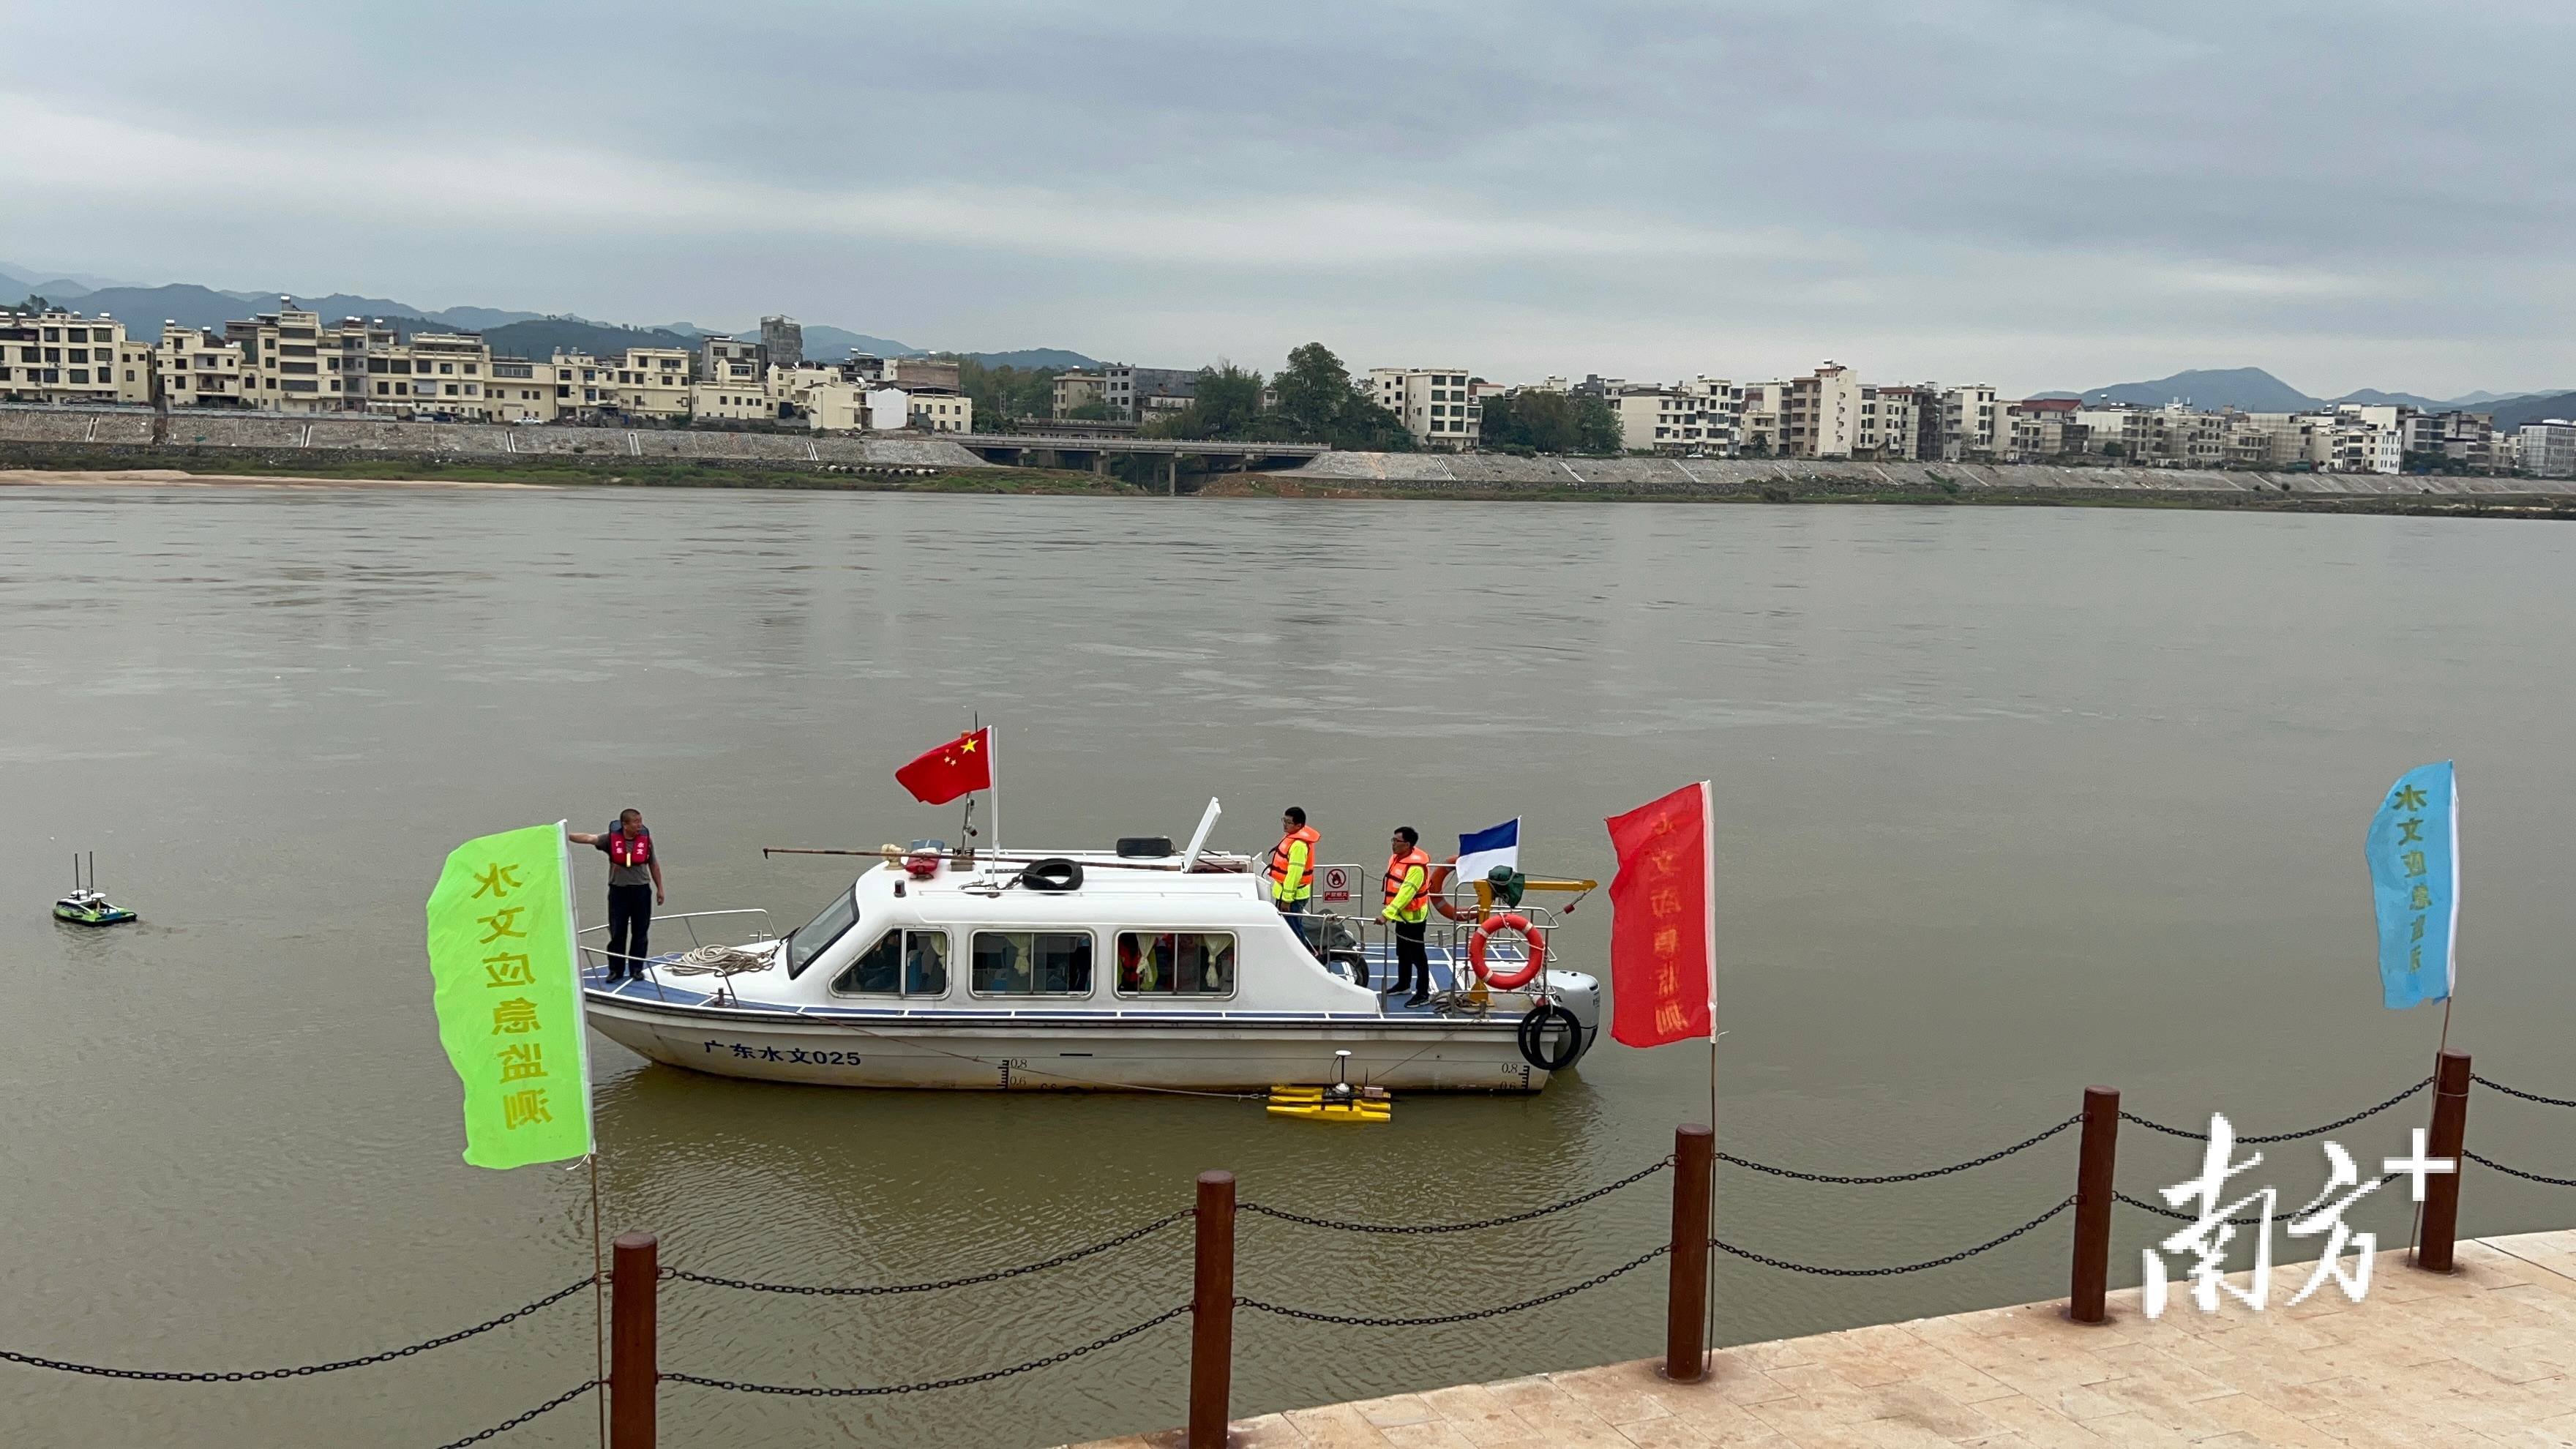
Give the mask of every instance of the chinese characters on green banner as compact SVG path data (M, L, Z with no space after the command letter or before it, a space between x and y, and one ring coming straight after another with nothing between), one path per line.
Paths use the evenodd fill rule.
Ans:
M560 822L480 837L452 851L427 904L427 940L441 1040L463 1084L467 1163L499 1169L583 1157L593 1149L585 1034L563 830Z

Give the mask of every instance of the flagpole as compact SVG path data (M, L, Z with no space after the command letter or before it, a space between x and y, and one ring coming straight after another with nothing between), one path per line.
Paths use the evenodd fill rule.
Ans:
M985 742L987 755L986 768L988 778L987 789L990 795L989 806L989 823L993 833L994 853L998 856L1003 847L999 827L998 794L998 751L991 736L987 736ZM978 713L978 731L982 729Z
M1718 1094L1717 943L1715 924L1716 873L1715 868L1713 791L1711 780L1700 781L1705 875L1704 925L1708 962L1709 1056L1708 1091L1709 1122L1711 1141L1709 1196L1712 1228L1715 1220L1716 1135ZM1703 1367L1714 1351L1714 1280L1715 1254L1706 1254L1707 1276L1704 1286Z

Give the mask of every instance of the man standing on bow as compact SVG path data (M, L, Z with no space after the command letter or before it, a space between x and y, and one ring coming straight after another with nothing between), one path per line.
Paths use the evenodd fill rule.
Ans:
M1404 1004L1418 1007L1426 1002L1432 985L1426 946L1430 860L1418 846L1418 833L1410 826L1399 826L1392 834L1390 858L1383 879L1384 905L1381 918L1394 927L1396 959L1394 979L1386 989L1389 993L1412 988Z
M614 829L598 834L567 832L569 842L596 846L610 861L608 896L608 983L613 985L632 976L641 979L643 963L649 958L649 930L655 906L666 901L660 860L638 809L624 809Z
M1320 834L1308 825L1303 807L1289 806L1282 815L1283 839L1269 852L1268 871L1272 903L1311 951L1314 943L1309 930L1308 915L1313 893L1313 871Z

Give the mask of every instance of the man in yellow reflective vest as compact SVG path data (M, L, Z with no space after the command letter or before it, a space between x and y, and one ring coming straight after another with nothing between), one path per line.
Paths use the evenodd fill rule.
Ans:
M1314 947L1307 917L1313 893L1313 871L1320 834L1308 825L1303 807L1289 806L1282 816L1283 838L1269 853L1268 870L1273 904L1310 950Z
M1418 1006L1426 1003L1431 986L1426 943L1430 860L1418 847L1418 833L1410 826L1398 826L1392 834L1390 859L1383 878L1384 906L1381 918L1394 926L1396 954L1395 977L1386 990L1390 992L1412 988L1404 1004Z

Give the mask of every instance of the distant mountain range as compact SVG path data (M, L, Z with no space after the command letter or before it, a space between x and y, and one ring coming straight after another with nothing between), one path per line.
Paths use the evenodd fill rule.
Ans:
M472 306L429 309L390 299L333 294L294 297L294 304L334 321L349 316L383 321L404 337L424 329L479 331L496 354L541 358L556 350L609 354L629 346L698 347L699 339L719 332L685 322L633 328L573 316ZM11 303L30 294L85 312L107 314L125 322L131 334L155 335L164 320L187 327L220 331L225 323L278 307L282 293L225 291L189 284L140 286L88 275L46 277L30 269L0 263L0 289ZM894 357L927 355L926 349L825 324L803 325L804 353L809 360L833 362L855 353ZM1066 349L1040 348L1006 352L954 354L992 366L1076 368L1100 366L1096 360ZM728 336L757 342L755 326Z
M2249 412L2292 412L2322 409L2344 401L2372 405L2404 405L2434 411L2464 408L2499 411L2498 424L2503 426L2502 407L2528 400L2563 395L2555 392L2509 394L2481 391L2454 398L2436 399L2412 393L2362 389L2329 399L2306 394L2259 367L2216 370L2190 370L2152 381L2117 384L2080 393L2061 392L2038 395L2050 397L2078 397L2090 404L2159 407L2179 400L2206 410L2236 409Z

